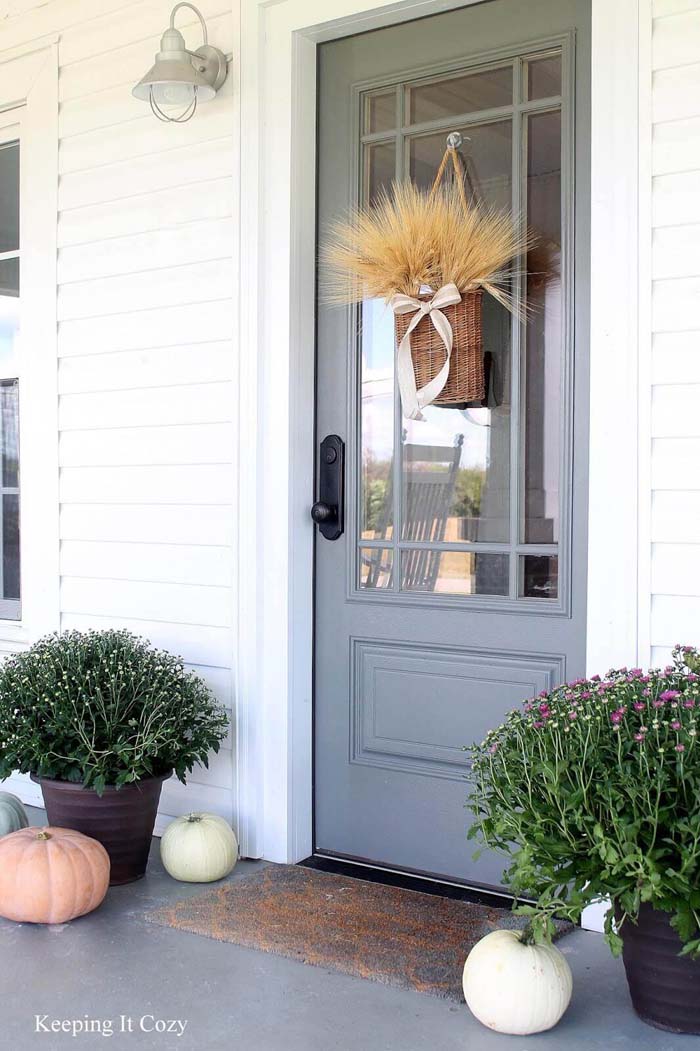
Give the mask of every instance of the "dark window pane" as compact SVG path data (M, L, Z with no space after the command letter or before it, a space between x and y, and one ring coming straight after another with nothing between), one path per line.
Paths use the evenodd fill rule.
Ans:
M562 322L561 245L561 121L559 111L530 117L528 127L527 210L528 223L539 241L528 257L527 300L529 310L526 328L523 387L525 435L524 464L524 542L538 544L559 542L560 466Z
M396 92L393 88L389 91L367 96L365 100L365 133L374 133L394 130L396 123Z
M19 600L20 596L19 528L19 494L9 494L5 493L2 498L2 554L3 576L3 599Z
M472 595L489 595L506 596L508 592L508 555L457 551L404 550L401 554L402 577L401 590L459 596Z
M368 203L374 202L381 189L389 190L395 177L396 165L396 149L394 143L369 145L364 147L364 169L365 175L363 193L364 200Z
M558 597L558 560L556 556L528 555L521 557L520 576L520 596L526 598L538 598L553 599Z
M407 88L407 111L410 123L421 123L453 116L512 105L513 66L509 65L498 69L448 78Z
M2 488L17 488L19 483L18 478L18 388L17 381L8 381L0 384L0 416L2 451Z
M19 296L19 257L0 260L0 298L5 297L15 298Z
M527 63L527 83L528 99L533 100L558 96L561 92L561 56L557 55L533 61Z
M19 144L15 143L0 146L0 253L19 250Z
M2 532L2 599L19 600L20 596L19 527L18 462L18 382L10 380L0 383L0 416L2 451L2 520L0 524Z

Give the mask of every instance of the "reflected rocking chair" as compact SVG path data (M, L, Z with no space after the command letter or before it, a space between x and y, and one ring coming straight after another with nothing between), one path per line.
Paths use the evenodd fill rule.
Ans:
M434 446L415 444L402 444L403 506L402 542L417 543L436 543L444 540L461 458L464 435L456 434L454 446ZM420 548L403 548L399 556L401 560L401 590L416 592L433 592L438 578L441 552ZM389 588L393 586L394 564L387 560L385 551L378 549L363 554L363 589ZM392 476L390 475L376 539L388 537L394 502Z

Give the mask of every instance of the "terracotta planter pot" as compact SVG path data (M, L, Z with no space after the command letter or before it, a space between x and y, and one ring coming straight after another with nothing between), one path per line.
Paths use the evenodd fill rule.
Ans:
M107 787L101 797L91 789L69 782L31 776L41 787L49 824L56 827L76 830L99 841L108 852L111 864L110 885L120 885L140 879L145 874L158 805L163 782L170 777L170 773L159 777L147 779L119 788Z
M700 1034L700 962L678 955L682 947L680 938L670 925L670 914L653 909L649 904L642 904L637 925L626 920L621 931L624 945L623 959L633 1005L636 1012L643 1021L657 1028L677 1033Z

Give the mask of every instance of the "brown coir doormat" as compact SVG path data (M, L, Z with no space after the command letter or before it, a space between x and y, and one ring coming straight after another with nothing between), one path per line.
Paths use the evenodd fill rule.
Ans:
M461 978L465 958L475 942L494 929L522 927L524 920L503 909L450 899L295 866L271 865L261 871L147 914L149 921L361 977L463 1002ZM561 932L571 928L561 925Z

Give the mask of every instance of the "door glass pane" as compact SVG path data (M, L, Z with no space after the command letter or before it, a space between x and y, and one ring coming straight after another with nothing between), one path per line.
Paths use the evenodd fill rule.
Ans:
M396 90L392 87L389 91L368 95L365 100L365 133L375 133L393 130L396 125Z
M360 558L359 562L360 576L360 589L387 589L392 587L393 559L393 551L389 548L360 548Z
M382 541L391 546L380 550L360 548L360 587L462 595L508 595L510 590L508 553L404 549L403 544L558 544L560 530L562 299L561 268L561 119L559 110L523 115L523 213L538 242L528 257L523 290L528 307L520 348L520 399L517 431L521 436L518 504L519 530L511 535L512 354L512 316L485 294L482 304L487 390L485 401L464 406L428 406L421 421L395 418L400 404L396 390L394 318L382 301L363 303L359 323L360 490L358 494L360 541ZM460 151L471 199L503 211L513 208L513 162L512 117L460 128L465 141ZM425 106L432 105L431 117L458 110L448 100L461 90L460 105L484 105L483 99L508 72L508 105L512 104L509 66L482 83L476 73L406 89L410 121L429 119ZM423 188L431 186L445 149L445 131L399 136L406 175ZM557 598L558 558L553 554L511 555L518 562L513 598ZM397 170L395 141L364 144L363 200L375 199L380 187L389 188ZM524 86L530 97L551 97L561 90L561 58L557 55L524 63ZM364 99L365 129L383 129L395 118L393 88ZM392 564L400 558L400 579L394 580ZM394 468L395 449L400 461Z
M527 80L526 87L528 99L533 100L558 96L561 92L561 55L556 55L537 60L532 60L526 63L526 76Z
M15 142L5 145L0 145L0 253L19 250L19 144Z
M555 599L558 595L558 560L556 555L528 555L521 558L519 596L527 598L534 598Z
M404 591L426 592L447 595L491 595L504 596L508 594L508 554L499 554L452 551L412 550L403 550L401 556L402 575L401 586Z
M383 188L388 190L395 176L396 164L396 153L395 144L391 143L364 145L364 176L365 200L369 202L375 201L378 193Z
M559 539L559 488L560 466L562 322L561 247L561 120L559 111L530 116L528 123L527 209L528 223L538 238L537 247L528 255L527 298L529 310L526 327L523 374L524 415L524 542L529 543L556 543Z
M403 516L402 538L502 542L509 541L511 330L511 319L508 312L487 295L483 299L483 335L489 381L486 406L453 409L431 405L424 411L425 421L404 420L405 435L402 478ZM460 150L470 184L477 199L495 207L510 209L512 197L512 126L509 120L467 129L471 141ZM409 146L409 165L412 177L424 187L431 184L445 149L445 133L411 138Z
M460 153L465 171L467 188L470 196L497 208L510 210L512 206L512 125L510 120L454 129L461 131L464 141ZM445 150L446 137L444 131L428 135L413 136L408 139L408 169L410 176L420 187L429 188L432 184Z
M503 403L499 406L461 410L429 406L424 411L425 421L403 420L405 439L402 448L402 539L416 541L509 542L510 416L510 407L502 391ZM509 345L505 338L500 348L503 364L508 365ZM503 390L509 390L509 376L504 376Z
M362 539L391 538L393 530L393 490L392 483L394 432L394 333L393 316L381 300L365 301L362 307L361 376L361 498L360 502L361 524Z
M360 419L359 423L361 452L360 533L363 539L391 538L393 530L393 489L391 484L393 465L394 431L394 328L393 315L382 300L366 300L360 307ZM366 203L382 188L388 190L395 175L396 146L392 143L365 147L366 160L361 198ZM378 587L371 572L363 587ZM380 586L389 587L388 579Z
M466 75L456 76L408 87L406 91L406 113L411 124L427 122L512 104L512 85L513 81L512 64L501 68Z

